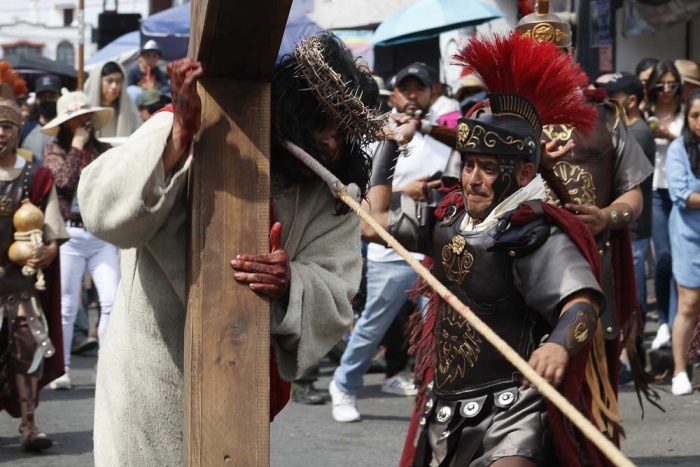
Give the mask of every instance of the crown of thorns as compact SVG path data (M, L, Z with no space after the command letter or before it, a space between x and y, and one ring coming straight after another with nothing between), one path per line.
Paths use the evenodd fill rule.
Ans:
M331 68L323 58L323 47L318 37L309 37L296 47L294 52L295 72L295 78L303 80L309 87L305 90L313 91L317 99L323 106L325 111L336 121L340 129L344 131L349 142L364 145L383 138L382 128L386 123L388 114L381 114L378 110L366 106L362 101L362 93L359 87L355 90L350 87L351 82L344 83L341 75Z

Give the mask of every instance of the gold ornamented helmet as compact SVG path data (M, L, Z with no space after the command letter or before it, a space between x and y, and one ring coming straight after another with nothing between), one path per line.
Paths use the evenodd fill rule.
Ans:
M535 12L524 17L516 25L515 29L520 32L526 37L531 37L540 42L550 42L560 48L568 48L572 47L572 34L570 25L566 22L561 20L557 15L549 12L550 4L550 0L536 0L535 8Z

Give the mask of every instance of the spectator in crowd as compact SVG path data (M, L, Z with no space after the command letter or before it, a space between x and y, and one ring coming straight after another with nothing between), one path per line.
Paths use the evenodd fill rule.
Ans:
M439 73L436 69L421 62L417 62L413 65L419 65L424 66L428 71L433 84L433 95L429 111L427 117L432 124L438 124L452 128L456 128L457 124L456 121L461 115L459 102L447 95L448 87L440 81Z
M380 99L380 110L384 113L390 112L394 104L391 101L391 92L387 89L385 84L384 79L377 75L373 75L373 78L377 84L379 89Z
M42 127L51 120L56 117L56 104L61 92L61 81L56 75L46 74L38 78L35 85L36 99L36 104L39 114L38 119L25 122L23 130L23 136L20 140L20 147L29 150L32 154L34 160L39 161L43 160L44 148L48 143L52 142L54 138L41 132Z
M60 247L61 281L61 306L64 352L65 374L51 383L52 389L70 389L71 344L74 331L74 324L81 300L81 286L86 268L89 270L99 294L101 313L98 333L99 341L103 342L120 277L118 254L116 247L98 239L84 229L77 200L77 188L82 169L110 147L95 138L95 132L103 128L113 119L113 108L91 106L89 97L81 91L67 92L57 102L57 117L43 126L43 132L56 138L55 143L49 143L45 148L44 165L52 171L55 181L61 214L65 220L71 239Z
M138 99L138 109L141 117L144 122L151 118L152 115L170 103L171 101L167 96L163 95L160 91L153 89L142 92Z
M678 70L682 78L683 87L682 98L685 102L690 95L692 91L700 87L700 67L693 61L685 59L678 59L673 63Z
M680 135L683 124L681 90L681 76L671 61L660 61L654 68L648 82L648 100L646 111L649 116L647 120L655 134L656 150L655 168L653 177L652 214L652 239L655 255L655 288L659 321L660 325L656 336L651 345L652 349L670 346L671 335L670 328L675 314L671 250L668 224L672 206L665 174L665 158L670 143Z
M674 377L672 381L672 394L677 395L691 394L693 389L686 372L689 345L700 314L700 90L696 89L691 94L686 102L684 116L684 125L681 137L673 141L669 147L665 163L669 190L673 205L668 229L674 234L670 236L673 255L673 272L678 288L678 312L673 325L673 337Z
M337 422L352 422L361 420L357 409L356 394L363 384L363 378L383 337L404 304L407 296L406 291L412 288L417 276L410 266L392 250L377 244L372 244L368 246L367 263L367 296L365 308L356 324L340 363L329 388L333 404L332 415ZM402 191L417 200L423 199L425 187L437 187L440 183L439 176L434 182L429 178L445 168L450 152L449 148L431 137L417 134L408 145L409 157L398 157L395 174L393 179L394 191ZM427 66L421 63L414 63L398 72L394 80L393 99L396 111L400 113L415 114L419 111L425 116L437 95L435 84ZM382 391L398 395L414 396L417 392L411 376L402 371L383 382ZM415 254L420 260L424 256Z
M635 73L642 83L644 88L644 98L640 105L640 109L645 109L647 104L648 88L648 82L651 74L654 69L654 67L658 64L659 60L655 58L644 58L636 65Z
M464 115L477 103L486 99L486 89L482 82L475 75L468 73L464 73L460 81L460 87L454 95L455 99L459 101L462 115Z
M157 90L164 94L170 94L169 81L166 75L160 68L158 64L162 56L161 50L157 42L153 40L149 40L144 45L140 52L137 62L128 72L128 83L127 91L134 103L138 103L138 99L141 94L148 90Z
M90 75L85 84L85 92L89 97L92 106L110 107L114 115L107 125L97 131L96 136L101 137L128 137L141 125L142 121L135 104L124 90L125 71L120 65L114 62L106 62L102 67L97 67Z

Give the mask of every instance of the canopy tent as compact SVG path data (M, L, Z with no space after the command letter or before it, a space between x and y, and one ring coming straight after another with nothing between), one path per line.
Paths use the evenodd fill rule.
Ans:
M85 65L86 71L90 71L91 68L98 64L108 61L115 61L123 65L128 62L133 61L138 54L140 46L140 35L139 31L134 31L121 36L116 39L92 55L86 60Z
M155 40L159 45L163 53L163 59L169 61L181 58L187 55L190 29L190 5L186 4L162 11L142 20L140 32L140 41L141 45L150 40ZM285 30L277 59L278 62L285 54L291 53L300 39L324 30L309 18L305 13L292 7Z
M394 45L407 42L427 39L435 37L444 32L464 27L477 25L495 19L501 18L505 15L497 8L481 0L471 0L467 3L463 0L421 0L396 12L384 20L375 31L372 41L373 45L384 46Z
M12 67L21 77L27 81L29 90L33 92L34 88L34 83L38 77L44 74L50 73L59 77L63 87L74 89L77 84L77 71L72 66L41 56L19 56L13 55L5 58L1 59L10 63Z

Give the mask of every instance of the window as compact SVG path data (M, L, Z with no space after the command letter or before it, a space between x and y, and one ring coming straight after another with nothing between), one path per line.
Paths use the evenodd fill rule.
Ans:
M75 62L75 58L74 49L73 45L67 41L63 41L58 44L57 48L56 59L57 62L66 64L70 66L74 66Z
M16 42L2 45L3 55L7 57L12 56L41 56L44 45L43 43L33 43L25 40L21 40Z
M63 12L63 25L65 26L69 26L72 24L74 17L74 8L66 8L62 10Z

